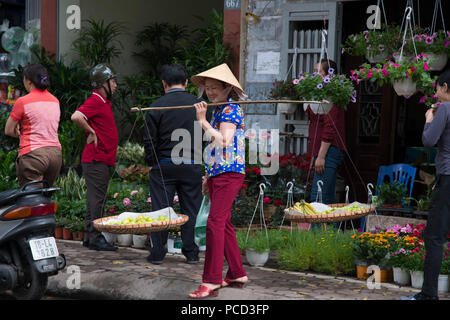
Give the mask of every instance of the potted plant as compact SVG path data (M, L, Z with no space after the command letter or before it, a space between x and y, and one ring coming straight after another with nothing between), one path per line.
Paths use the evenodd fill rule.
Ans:
M66 240L72 240L72 232L71 227L72 229L72 224L73 222L71 217L66 217L64 221L63 232L63 239Z
M346 40L343 51L353 56L365 56L370 63L376 63L385 59L393 53L393 48L394 40L397 36L397 32L395 32L395 27L383 25L381 30L366 30L357 34L350 35Z
M398 238L397 247L395 251L390 254L390 258L388 260L388 264L393 268L393 272L394 282L401 285L410 285L411 281L411 274L408 269L409 257L412 247L415 247L415 243L417 242L418 238L413 236L407 235ZM407 226L398 229L400 235L403 232L400 230L406 231ZM408 230L412 232L413 228L410 225Z
M293 100L295 97L295 91L293 82L289 80L289 81L278 80L273 82L273 86L270 91L269 99L289 100ZM297 104L293 103L278 103L278 107L281 114L293 114L297 109Z
M391 182L386 182L376 188L378 193L377 198L377 203L381 202L382 206L393 207L402 207L402 200L407 197L406 187L402 184L396 181Z
M367 266L376 265L380 267L380 281L385 282L389 281L391 277L392 271L388 263L390 251L394 245L395 241L398 237L394 232L383 232L371 233L366 232L361 234L356 234L352 236L353 242L353 251L357 268L357 274L358 278L366 279L368 276L364 269L367 270Z
M410 271L411 277L411 281L412 287L417 288L422 288L424 278L424 267L425 251L423 242L416 242L415 246L410 252L407 256L408 260L405 265L405 268Z
M72 239L78 241L82 241L84 237L84 232L83 234L84 226L84 222L82 219L75 217L72 220L71 228L70 228L72 232Z
M438 282L438 291L445 292L449 292L450 290L449 276L450 274L450 242L448 243L447 244L447 248L444 252L442 264Z
M430 64L430 70L435 71L439 71L443 69L447 64L448 56L450 53L450 32L445 32L443 29L430 34L425 33L423 29L421 32L416 33L413 38L414 44L412 43L412 39L408 39L406 46L412 53L415 45L417 51L426 55L431 59Z
M299 79L294 79L295 89L298 99L321 101L327 100L331 104L321 105L321 106L326 114L331 108L333 104L338 107L346 109L350 102L356 102L356 91L351 80L343 75L335 74L333 69L329 69L329 74L323 79L318 73L308 74L301 74Z
M260 230L255 231L248 232L248 237L246 243L245 242L246 258L248 263L253 266L264 266L267 261L268 261L269 257L270 249L268 236L266 231Z
M62 217L58 215L56 215L55 218L55 223L56 223L55 228L55 232L54 232L56 240L57 239L63 239L63 231L64 221Z
M420 54L411 60L401 59L400 61L394 62L390 60L384 61L373 66L364 63L358 70L351 70L351 78L359 83L362 80L377 81L380 86L387 84L392 84L396 93L400 96L404 96L407 98L415 94L418 88L429 93L434 90L433 85L435 79L431 77L429 64L430 60L427 56Z

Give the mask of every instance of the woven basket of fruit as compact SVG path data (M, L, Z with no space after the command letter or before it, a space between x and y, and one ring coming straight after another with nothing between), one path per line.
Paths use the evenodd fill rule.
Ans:
M120 215L102 218L93 221L93 224L96 229L101 232L107 232L117 234L135 234L137 235L174 229L186 223L189 219L188 215L176 214L171 207L156 212L144 213L131 213L127 212Z
M319 203L307 203L304 201L296 203L293 207L285 209L285 218L293 222L316 223L331 223L357 219L366 216L375 210L375 206L356 202L351 204L334 204L326 205Z

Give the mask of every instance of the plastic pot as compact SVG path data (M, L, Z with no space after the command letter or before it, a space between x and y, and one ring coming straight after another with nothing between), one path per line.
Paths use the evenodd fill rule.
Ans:
M405 270L401 268L394 267L393 270L393 278L394 282L400 285L407 286L409 286L411 283L411 276L410 272Z
M267 261L268 261L269 257L270 250L268 248L265 252L261 253L254 251L256 250L250 249L246 249L246 258L248 263L252 266L260 266L260 267L264 266Z

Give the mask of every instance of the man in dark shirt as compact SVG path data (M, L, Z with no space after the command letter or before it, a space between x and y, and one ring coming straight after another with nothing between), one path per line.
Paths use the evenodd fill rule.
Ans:
M195 263L199 261L198 255L199 249L194 240L194 230L196 219L202 200L202 174L201 170L202 156L202 141L203 133L201 127L196 121L196 109L159 110L148 111L146 115L146 128L144 138L144 144L147 164L152 168L149 175L150 193L152 200L152 210L154 211L173 206L173 200L176 191L180 201L181 213L189 216L189 221L181 227L181 235L183 243L182 252L187 259L187 263ZM180 64L164 65L161 71L161 78L166 94L154 102L150 107L164 107L190 105L200 102L198 98L185 91L188 81L188 76L186 71ZM151 233L152 246L147 260L154 264L161 264L167 252L168 231Z

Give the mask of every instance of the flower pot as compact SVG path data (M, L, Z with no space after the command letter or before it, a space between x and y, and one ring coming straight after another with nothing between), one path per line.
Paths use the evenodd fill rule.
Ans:
M248 263L252 266L264 266L267 261L268 261L269 257L270 250L268 249L264 252L263 253L259 253L252 249L246 249L246 258Z
M400 52L397 52L393 54L394 59L396 63L400 63L399 62L404 60L408 61L412 61L413 59L413 57L409 56L405 56L404 53L400 60Z
M182 254L182 248L183 244L181 238L175 237L169 237L167 243L167 245L168 253Z
M265 220L266 219L270 219L272 215L275 211L277 207L278 206L276 206L272 204L266 204L265 203L263 211Z
M314 114L326 114L330 111L333 106L332 102L327 104L309 104L309 105L311 109ZM304 105L305 112L308 106L308 104L304 104ZM330 101L330 99L327 100Z
M356 265L357 278L360 279L367 280L369 276L369 274L367 272L368 266L366 265Z
M447 275L439 275L438 284L438 291L441 292L449 292L449 276Z
M416 87L416 83L409 78L405 79L402 79L404 80L394 82L393 86L396 93L400 96L410 97L411 96L415 93L417 89Z
M393 278L394 282L400 285L407 286L409 286L411 283L411 275L409 271L405 271L404 269L396 267L394 267L393 270Z
M380 277L379 281L382 283L392 282L393 280L393 270L391 269L381 269L380 272ZM376 277L376 274L375 275Z
M118 234L117 237L117 241L118 245L124 247L128 247L132 245L133 237L132 239L132 234Z
M117 240L117 235L112 233L104 232L102 232L102 234L107 242L111 245L115 245L115 244Z
M424 53L426 56L427 54L430 59L434 59L433 62L430 63L429 67L431 71L441 71L446 66L448 59L448 58L447 54L443 53L444 54L428 53Z
M55 238L58 239L63 239L63 228L61 227L56 227L55 230L54 235L55 233Z
M278 106L280 114L291 114L295 113L296 110L298 105L295 103L279 103ZM282 100L291 100L288 98L282 98Z
M147 239L147 235L134 235L132 236L133 246L135 248L141 248L139 249L145 248L145 246Z
M72 240L72 233L70 229L64 228L63 229L63 239L66 240Z
M373 54L373 50L368 50L366 53L366 58L369 62L373 64L374 63L378 63L387 58L387 53L385 52L380 53L376 55Z
M424 275L423 271L411 271L411 284L413 288L416 288L421 289L423 284L424 279Z
M80 240L79 236L79 232L72 232L72 239L76 241L79 241Z

